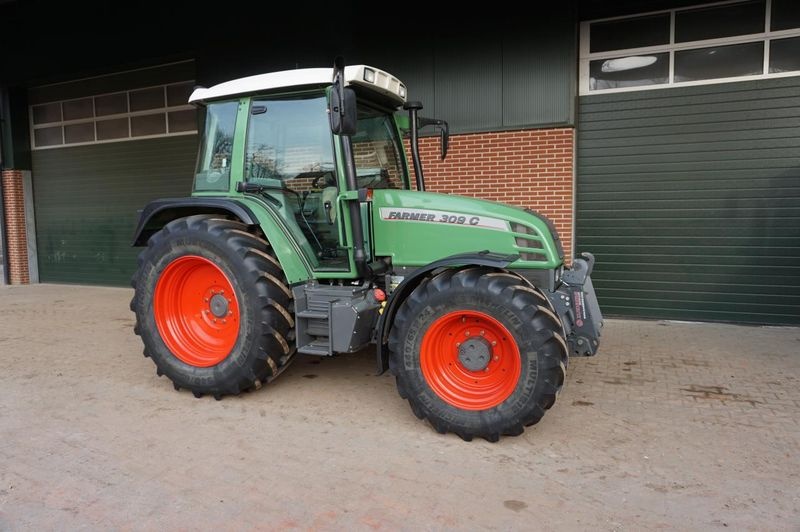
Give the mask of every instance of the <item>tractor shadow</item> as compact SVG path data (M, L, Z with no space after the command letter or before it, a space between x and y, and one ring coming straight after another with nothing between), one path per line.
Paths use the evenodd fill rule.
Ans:
M395 387L395 378L387 371L381 375L377 375L375 348L371 346L352 354L341 354L330 357L323 357L307 355L298 355L288 368L273 381L267 384L262 391L277 399L284 396L290 397L312 393L318 397L327 396L333 401L341 394L345 394L351 399L367 401L375 401L379 393L385 399L399 399Z
M341 354L330 357L297 354L295 359L286 370L269 385L274 386L283 381L311 380L318 379L351 380L355 378L376 377L375 348L371 346L355 353L349 354Z

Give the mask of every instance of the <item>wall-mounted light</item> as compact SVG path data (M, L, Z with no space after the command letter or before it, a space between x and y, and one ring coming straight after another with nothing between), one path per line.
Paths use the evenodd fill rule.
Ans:
M612 59L604 61L601 67L601 71L607 73L624 71L637 69L652 65L659 59L655 56L630 56L627 57Z

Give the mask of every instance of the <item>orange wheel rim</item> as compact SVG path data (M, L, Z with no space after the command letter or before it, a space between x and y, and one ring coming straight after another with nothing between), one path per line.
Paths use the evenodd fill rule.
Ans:
M444 315L433 322L423 337L420 355L421 370L426 381L433 391L448 404L464 410L484 410L497 406L507 399L515 390L521 374L521 358L517 343L506 327L489 315L475 311L455 311Z
M218 266L209 260L200 256L188 255L174 260L162 272L156 285L154 296L154 308L155 322L161 337L171 352L184 363L197 367L210 367L223 361L231 352L239 335L240 317L238 301L230 280Z

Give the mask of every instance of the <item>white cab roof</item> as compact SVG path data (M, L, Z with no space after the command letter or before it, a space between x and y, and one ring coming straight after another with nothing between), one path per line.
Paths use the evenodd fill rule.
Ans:
M241 78L221 83L208 88L198 88L194 90L189 99L190 103L199 103L222 98L268 91L283 88L296 88L322 86L331 85L333 77L333 68L310 68L282 71L257 75ZM352 84L376 91L395 100L399 106L406 101L406 88L398 79L387 72L365 65L353 65L345 67L345 80L348 85Z

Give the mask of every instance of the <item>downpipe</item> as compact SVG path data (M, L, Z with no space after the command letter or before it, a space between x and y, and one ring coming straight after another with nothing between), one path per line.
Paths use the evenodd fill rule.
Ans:
M5 218L4 195L2 180L0 178L0 285L6 285L10 284L9 271L8 245L6 239L7 231ZM5 168L4 146L5 140L3 135L6 126L7 102L7 92L0 88L0 176Z

